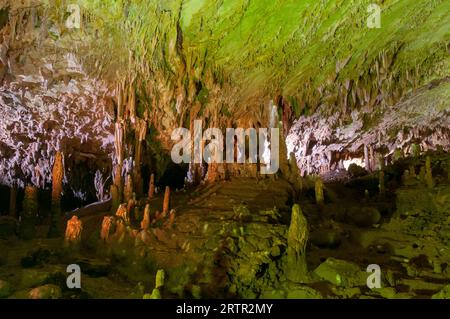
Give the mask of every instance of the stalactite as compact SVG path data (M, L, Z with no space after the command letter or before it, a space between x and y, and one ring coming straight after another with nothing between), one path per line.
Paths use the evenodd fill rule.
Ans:
M154 182L155 177L153 173L152 173L150 177L149 188L148 194L148 198L151 199L154 197L155 191L155 180Z
M166 185L164 197L163 208L162 214L165 215L168 213L169 213L170 205L170 187Z
M38 212L38 189L34 186L27 186L25 189L25 193L23 203L23 210L21 216L20 226L19 230L19 234L22 239L33 239L36 233L35 226L36 221Z
M117 186L119 194L119 202L122 202L123 198L123 191L122 172L122 168L124 157L123 143L124 131L123 127L121 123L115 123L115 139L114 141L116 162L114 168L114 184Z
M306 248L309 235L308 224L306 219L303 214L299 205L295 204L292 208L291 220L288 232L287 245L287 255L286 274L289 279L294 282L304 282L308 280L308 272L306 260Z
M364 162L365 168L369 173L370 169L370 162L369 153L369 149L367 145L364 145Z
M63 160L63 155L61 152L57 152L56 154L52 172L52 188L51 211L51 222L48 237L57 237L61 235L61 229L60 231L61 223L61 204L62 184L64 175Z
M124 92L124 84L123 82L119 82L117 86L116 92L117 100L117 120L121 120L123 118L124 112L124 99L125 101Z
M136 124L135 151L135 163L133 173L134 180L135 186L134 184L135 191L138 196L142 196L143 192L143 183L141 175L141 167L142 147L142 143L145 139L147 132L147 122L142 119L137 119Z
M129 97L127 107L127 112L132 123L134 123L136 118L136 93L135 88L133 83L129 85Z

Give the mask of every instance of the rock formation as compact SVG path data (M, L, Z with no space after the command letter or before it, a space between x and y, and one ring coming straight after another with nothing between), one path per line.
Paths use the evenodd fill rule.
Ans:
M291 220L288 232L287 243L286 275L291 281L298 282L303 282L308 281L309 275L306 260L306 250L309 234L308 224L306 219L303 214L299 205L295 204L292 208Z
M70 245L76 245L80 243L81 241L81 237L83 229L83 225L81 220L79 220L77 216L74 215L71 219L67 221L67 224L65 232L65 242Z

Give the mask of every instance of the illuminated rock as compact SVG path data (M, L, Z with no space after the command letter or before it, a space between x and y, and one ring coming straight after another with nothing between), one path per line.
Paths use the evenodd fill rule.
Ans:
M83 227L82 221L76 216L74 215L67 223L67 225L65 233L65 242L69 244L78 244L81 240L81 238Z
M130 222L129 213L125 204L121 204L117 210L116 214L116 218L117 217L122 220L125 224L129 224Z
M141 222L141 230L147 230L149 227L151 223L150 210L150 205L148 204L145 206L143 219Z
M166 186L165 191L163 205L163 210L162 212L164 216L169 213L170 205L170 187L168 186Z
M112 216L106 216L103 218L100 235L102 241L106 242L108 241L114 225L114 217Z
M48 236L51 237L57 237L61 235L60 225L61 221L61 204L62 186L62 182L64 177L63 156L62 152L57 152L55 158L53 166L52 175L52 188L51 211L51 223Z
M306 247L309 235L308 224L306 219L303 214L299 205L295 204L292 208L291 221L288 232L287 245L288 243L287 252L287 256L286 275L291 281L298 282L303 282L308 280L308 272L306 260Z

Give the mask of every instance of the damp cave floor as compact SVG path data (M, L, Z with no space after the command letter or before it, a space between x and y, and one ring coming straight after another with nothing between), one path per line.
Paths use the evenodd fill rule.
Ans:
M161 268L183 279L186 275L181 269L188 268L203 269L210 268L214 280L205 284L206 297L217 297L215 290L223 291L228 284L228 264L223 264L218 258L217 250L227 238L232 237L245 228L245 234L252 243L251 235L262 241L273 236L285 236L289 224L290 208L297 195L289 183L281 179L240 179L202 185L193 190L173 193L171 205L176 211L175 224L170 228L156 227L141 241L121 246L122 252L106 256L104 247L100 248L91 242L98 235L105 212L99 212L82 218L84 227L82 248L68 252L63 247L63 239L45 239L46 227L40 226L37 239L28 242L12 238L0 241L0 248L6 256L6 261L0 267L0 278L9 281L15 288L15 293L9 298L25 298L31 288L50 282L64 286L63 279L66 275L67 264L81 263L89 269L82 276L82 293L63 289L63 298L142 298L143 291L151 291L156 270ZM379 198L375 195L364 198L360 186L333 182L326 185L326 203L322 206L316 206L312 190L306 190L297 200L309 222L311 235L307 253L308 266L312 271L329 257L354 262L364 269L370 264L379 264L382 269L396 278L396 298L427 298L450 283L447 265L450 260L448 245L434 237L413 235L400 231L402 221L392 218L395 211L395 197ZM375 207L382 213L380 221L375 225L357 225L347 219L349 210L355 207ZM45 260L30 267L23 267L23 258L36 249L52 252ZM310 285L321 291L323 297L340 298L333 291L332 285L318 282ZM152 214L162 208L162 193L149 202ZM130 257L132 261L124 265L122 258L134 247L143 247ZM276 206L280 215L274 220L261 212L272 210ZM428 261L432 260L445 268L438 271ZM362 294L371 297L381 297L362 289ZM176 297L175 293L167 293L167 298ZM259 250L258 243L254 243L253 248Z

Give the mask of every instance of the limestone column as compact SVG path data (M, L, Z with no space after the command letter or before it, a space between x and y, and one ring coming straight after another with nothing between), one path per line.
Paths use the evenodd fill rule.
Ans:
M51 210L51 214L50 227L48 235L50 237L59 237L61 234L60 224L61 222L61 204L62 184L64 175L63 160L63 154L59 150L56 154L52 172L52 187Z

